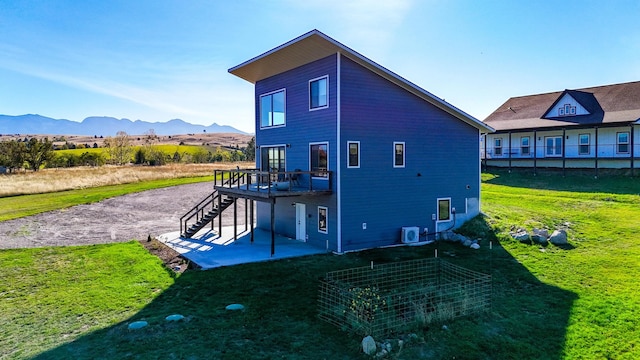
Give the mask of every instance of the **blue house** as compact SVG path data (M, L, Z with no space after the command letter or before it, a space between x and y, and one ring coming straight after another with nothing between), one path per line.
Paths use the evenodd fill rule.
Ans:
M256 200L256 226L292 238L339 253L363 249L423 241L442 231L460 226L465 221L480 213L480 164L479 141L481 134L494 131L491 127L317 30L314 30L232 68L229 72L255 85L256 169L242 169L222 174L227 182L215 185L218 192L229 198Z

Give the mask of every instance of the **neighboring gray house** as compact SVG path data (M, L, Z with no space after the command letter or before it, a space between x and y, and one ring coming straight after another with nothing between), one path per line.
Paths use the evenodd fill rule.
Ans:
M625 169L635 169L640 167L637 160L640 153L640 133L634 129L640 124L640 82L625 83L510 98L483 121L495 129L495 133L484 136L481 140L481 152L484 165L513 168L588 168L597 170L602 168Z

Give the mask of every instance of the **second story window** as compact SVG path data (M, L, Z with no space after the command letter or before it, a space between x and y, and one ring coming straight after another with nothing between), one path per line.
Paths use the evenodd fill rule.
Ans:
M260 96L260 124L261 128L265 128L281 126L285 126L285 89L280 90Z
M326 108L328 107L328 75L320 78L314 79L309 81L309 109L314 110Z

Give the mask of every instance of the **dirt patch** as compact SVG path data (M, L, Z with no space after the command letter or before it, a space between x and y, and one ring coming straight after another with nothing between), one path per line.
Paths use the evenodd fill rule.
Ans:
M213 191L213 182L205 182L157 189L111 198L96 203L75 206L65 209L47 212L28 217L0 222L0 248L29 248L33 247L83 245L120 242L135 240L146 240L165 233L180 232L180 217ZM233 206L224 212L222 219L223 226L233 225ZM238 203L238 223L244 224L244 211L245 201L241 200Z
M174 250L163 243L154 238L151 239L139 241L141 245L147 249L151 254L157 256L164 264L167 268L177 273L181 273L193 267L191 263Z

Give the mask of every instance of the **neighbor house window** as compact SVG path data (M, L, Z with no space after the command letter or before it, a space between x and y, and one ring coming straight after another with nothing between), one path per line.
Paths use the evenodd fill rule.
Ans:
M260 123L262 128L281 126L285 125L285 89L260 96Z
M319 143L315 144L310 144L310 171L312 171L314 177L328 178L328 143Z
M580 134L579 137L579 155L588 155L590 152L590 134Z
M314 79L309 81L309 106L310 110L322 109L328 107L328 75L320 78Z
M328 212L328 208L326 207L319 206L318 209L318 232L326 234L328 233L327 216Z
M562 137L560 136L556 136L552 137L547 137L545 138L546 146L545 153L547 157L557 157L562 156Z
M629 132L621 132L617 133L617 153L624 154L629 153Z
M443 198L437 200L438 204L438 208L437 209L438 213L437 216L438 221L447 221L451 220L451 199L449 198Z
M351 141L347 143L348 145L348 160L347 167L350 168L359 168L360 166L360 152L359 150L360 146L360 142L356 141Z
M394 142L394 167L396 168L400 168L405 166L405 143L403 142Z
M530 139L527 135L527 137L521 137L521 155L529 155L530 153Z
M576 106L572 106L571 104L566 104L558 108L558 115L561 116L572 116L576 115Z
M497 156L501 156L502 154L502 138L495 138L494 141L494 155Z

